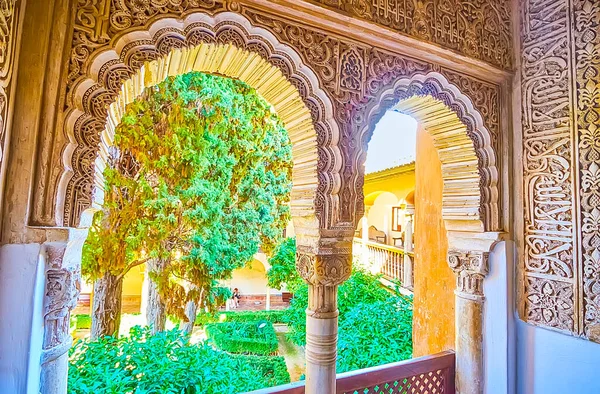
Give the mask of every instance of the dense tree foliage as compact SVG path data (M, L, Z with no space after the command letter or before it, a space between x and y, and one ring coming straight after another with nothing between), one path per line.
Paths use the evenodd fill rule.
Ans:
M293 293L304 283L302 279L299 275L295 265L296 255L296 242L295 238L289 237L283 240L276 248L272 256L268 261L271 267L267 273L268 284L269 288L282 289L285 284L288 290Z
M191 73L171 78L154 87L148 88L140 98L129 104L115 133L115 146L113 163L105 171L105 208L103 214L94 224L84 250L83 273L93 279L103 278L107 273L120 278L132 267L149 259L160 259L162 268L152 275L169 313L185 319L184 306L190 302L210 307L225 295L216 282L248 262L260 247L270 253L280 240L283 229L289 220L289 194L291 187L291 146L283 125L268 103L247 85L240 81L201 73Z

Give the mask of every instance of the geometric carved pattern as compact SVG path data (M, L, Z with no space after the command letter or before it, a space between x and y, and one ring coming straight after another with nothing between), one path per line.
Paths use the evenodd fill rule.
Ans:
M525 230L524 263L522 267L521 316L532 324L549 327L600 342L600 210L600 77L600 3L592 0L553 0L544 2L526 1L522 9L523 85L523 114Z
M425 394L449 394L444 391L445 385L445 379L454 378L446 375L445 370L439 370L417 375L398 381L383 382L348 393L343 394L416 394L420 393Z
M105 128L106 111L120 91L122 82L132 76L144 63L167 55L171 50L213 40L220 26L205 26L204 30L195 34L182 23L189 18L217 18L223 14L235 15L235 19L248 21L247 27L259 29L273 37L270 41L264 39L263 34L246 37L229 28L218 40L256 53L280 69L297 89L313 116L318 150L318 185L313 204L322 229L352 232L362 209L362 173L357 171L366 156L366 134L360 132L371 120L366 113L377 104L383 112L397 103L386 101L387 107L379 104L382 92L391 88L398 79L437 72L465 95L468 111L463 118L457 105L449 108L468 126L474 113L481 117L483 128L478 123L469 136L475 146L482 183L480 201L497 208L498 194L492 185L497 180L480 169L493 168L497 173L495 154L499 148L501 87L485 82L429 62L393 53L331 33L326 33L255 8L250 4L212 0L189 0L166 2L156 0L136 1L83 0L78 3L68 76L66 103L69 119L65 124L72 148L65 150L67 169L75 175L63 177L57 201L64 201L63 225L75 225L80 211L90 205L93 186L93 172L101 131ZM275 59L270 55L273 45L267 42L275 42L292 49L309 73L289 69L290 65L298 64L282 54ZM489 219L500 208L484 209L480 211L481 219L488 230L498 230L501 225L497 217ZM290 79L288 72L315 76L316 80L305 78ZM325 93L325 99L313 100L315 85ZM119 39L129 34L136 38L126 42ZM231 26L233 21L222 19L223 24ZM477 132L488 133L481 139ZM332 111L332 120L324 114Z
M411 360L408 362L401 362L369 368L360 372L348 372L338 375L337 384L337 392L347 394L410 394L414 393L433 394L448 394L457 392L455 387L456 355L452 352L444 352L437 354Z
M410 1L406 0L357 0L353 1L333 0L312 0L315 2L335 9L355 17L367 20L421 40L432 42L447 48L456 50L467 56L483 60L502 68L510 68L512 64L512 41L510 16L511 2L507 0L462 0L450 2L441 0Z

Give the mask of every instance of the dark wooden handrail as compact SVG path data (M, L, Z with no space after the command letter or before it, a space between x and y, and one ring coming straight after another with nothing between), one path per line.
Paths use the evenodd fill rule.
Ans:
M435 378L440 381L441 386L436 386L434 390L429 391L426 387L418 393L455 394L455 353L451 351L446 351L437 354L389 364L338 374L336 380L336 390L337 394L351 393L369 388L373 386L396 382L408 382L400 384L424 385L428 387L423 380L430 381ZM305 392L304 382L296 382L291 384L254 391L247 394L301 394ZM314 393L318 394L327 394L325 393Z

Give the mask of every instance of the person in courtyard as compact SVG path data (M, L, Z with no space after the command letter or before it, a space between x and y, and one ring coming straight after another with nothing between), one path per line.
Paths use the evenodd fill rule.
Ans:
M237 309L239 305L239 301L241 297L238 288L234 288L232 295L233 303L235 309Z

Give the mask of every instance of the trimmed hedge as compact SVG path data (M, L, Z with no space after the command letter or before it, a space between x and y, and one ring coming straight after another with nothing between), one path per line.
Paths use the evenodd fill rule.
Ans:
M272 323L283 323L284 310L279 311L244 311L238 312L234 311L211 313L202 313L198 314L195 323L196 326L203 326L211 323L234 322L253 322L264 321Z
M263 377L271 381L280 382L283 384L290 382L290 376L283 356L269 356L247 355L232 354L229 356L235 359L239 359L253 367L255 369L261 371Z
M206 325L206 335L215 345L219 349L230 353L260 355L265 356L277 354L278 342L273 325L269 322L264 322L256 321L254 322L231 322L210 324ZM258 326L265 324L262 328Z
M190 336L175 330L151 335L149 328L133 327L129 335L116 338L106 337L94 341L86 340L76 342L69 352L70 357L68 389L69 394L167 393L190 394L240 393L289 383L290 379L282 357L267 357L234 355L217 350L204 343L192 344L188 342Z
M71 325L71 329L90 329L91 325L91 316L88 314L81 314L79 315L72 315L70 325Z

